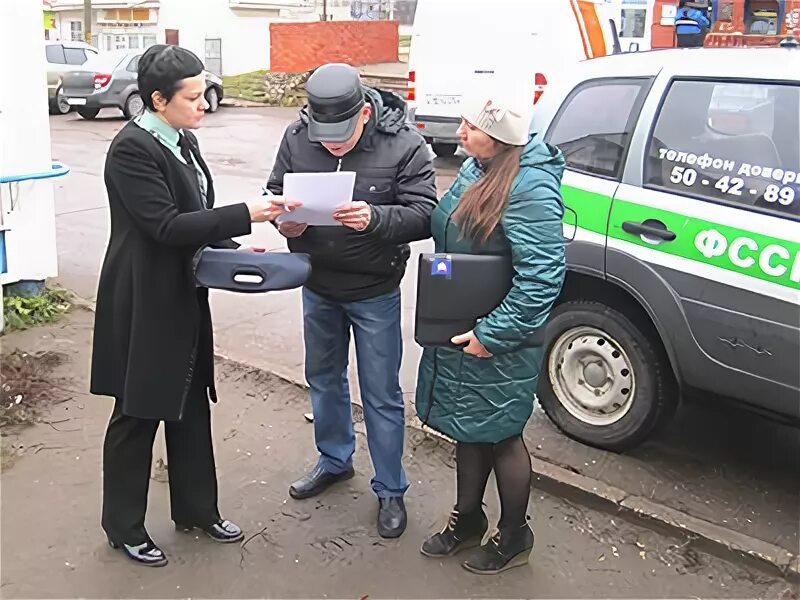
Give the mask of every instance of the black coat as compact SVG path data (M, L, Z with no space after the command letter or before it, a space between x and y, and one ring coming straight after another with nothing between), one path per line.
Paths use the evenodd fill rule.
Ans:
M211 400L216 399L213 384L213 345L207 289L196 287L193 275L193 258L203 245L237 247L230 237L249 234L251 229L249 210L244 203L208 210L204 208L194 167L183 163L149 133L131 121L118 133L108 151L104 175L110 205L111 232L98 286L91 374L91 393L121 398L125 415L146 419L180 420L190 382L195 374L206 379ZM214 194L211 176L199 153L196 140L190 132L185 135L194 148L194 156L208 179L207 206L213 208Z
M306 111L301 111L301 118L286 130L267 187L274 194L282 194L284 173L356 171L354 198L372 204L371 224L362 233L346 227L309 227L303 235L288 241L290 251L310 254L313 269L306 287L319 294L343 302L369 299L391 291L402 279L410 252L408 243L430 237L430 219L437 202L434 165L423 137L406 123L406 102L390 92L367 89L367 98L373 109L373 115L356 147L341 159L333 156L323 146L308 139Z

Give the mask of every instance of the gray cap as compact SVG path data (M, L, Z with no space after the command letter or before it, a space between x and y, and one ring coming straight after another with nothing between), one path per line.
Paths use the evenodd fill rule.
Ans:
M325 142L338 143L346 141L352 137L355 131L361 110L365 103L364 91L358 70L346 64L332 63L319 67L309 78L306 85L308 97L308 113L309 117L308 132L309 140L316 142Z

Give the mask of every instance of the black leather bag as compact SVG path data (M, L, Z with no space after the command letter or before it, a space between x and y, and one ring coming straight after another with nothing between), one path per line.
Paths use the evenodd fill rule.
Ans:
M458 254L422 254L419 259L419 267L415 324L415 340L420 346L427 347L445 346L454 347L450 340L454 337L472 330L479 319L486 316L502 303L511 288L514 272L509 256Z
M258 252L205 248L198 253L195 265L195 278L198 285L210 288L243 293L260 293L293 289L303 286L309 277L311 270L310 260L307 254Z

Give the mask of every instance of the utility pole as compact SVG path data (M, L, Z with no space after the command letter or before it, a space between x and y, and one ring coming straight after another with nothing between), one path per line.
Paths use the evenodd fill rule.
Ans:
M90 44L92 43L92 0L84 0L84 38L87 43Z

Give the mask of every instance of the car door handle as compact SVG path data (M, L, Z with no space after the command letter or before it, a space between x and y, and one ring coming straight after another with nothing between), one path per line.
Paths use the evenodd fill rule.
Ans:
M644 222L626 221L622 223L622 229L626 232L635 235L644 235L661 239L665 241L674 241L677 237L676 233L668 229L665 224L657 220L649 219Z

